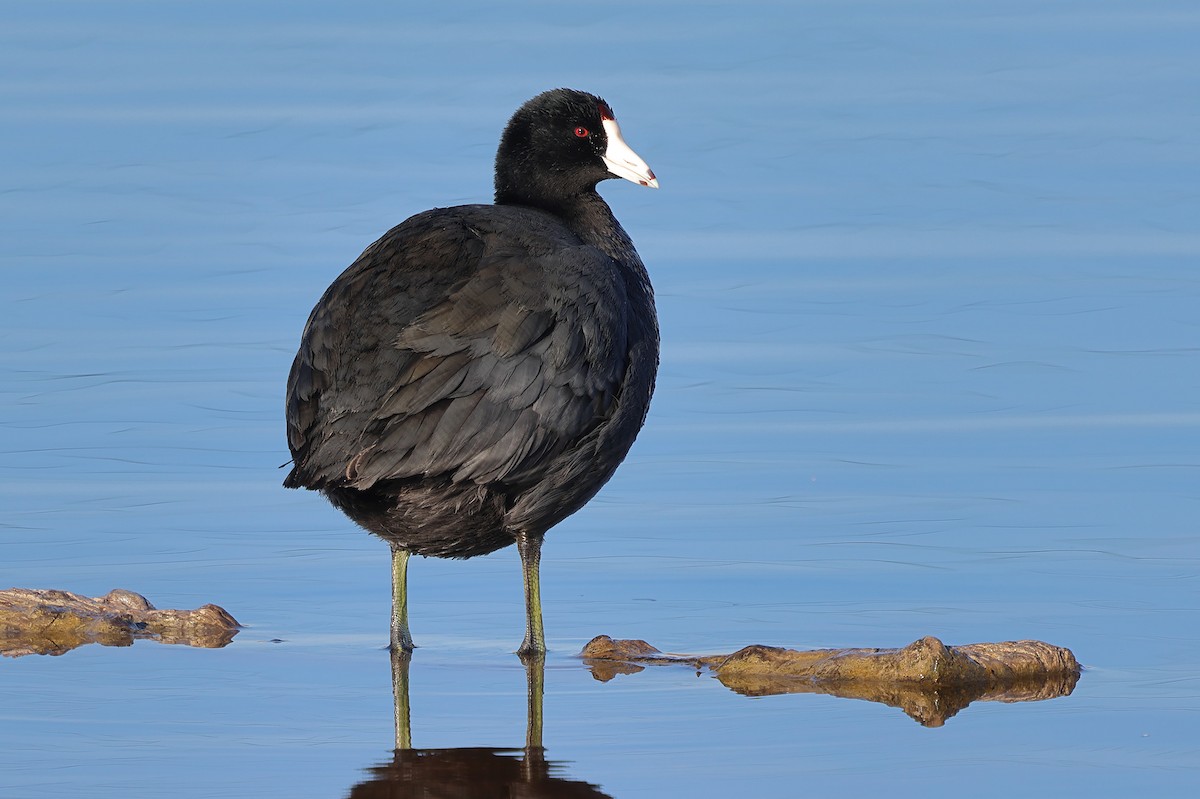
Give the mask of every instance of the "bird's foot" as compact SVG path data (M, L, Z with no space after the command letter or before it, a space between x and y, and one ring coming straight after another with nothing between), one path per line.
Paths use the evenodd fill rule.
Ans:
M515 653L524 662L532 659L545 658L547 651L544 642L534 642L526 639Z
M389 646L389 650L393 652L400 652L411 653L416 647L409 632L406 630L399 631L393 630Z

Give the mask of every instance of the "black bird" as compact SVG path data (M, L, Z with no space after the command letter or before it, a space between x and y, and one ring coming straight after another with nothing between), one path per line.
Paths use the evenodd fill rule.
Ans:
M287 430L294 465L283 485L319 490L356 523L388 541L393 551L392 647L409 651L413 645L407 622L406 571L409 554L467 559L516 543L522 560L527 617L521 654L545 653L538 571L542 538L550 528L582 507L608 481L630 448L646 417L658 364L658 326L648 274L630 239L595 188L600 181L618 176L655 189L659 183L646 163L624 143L610 106L599 96L561 88L540 94L517 109L503 133L495 162L495 203L435 209L411 217L378 239L327 289L308 319L287 385Z

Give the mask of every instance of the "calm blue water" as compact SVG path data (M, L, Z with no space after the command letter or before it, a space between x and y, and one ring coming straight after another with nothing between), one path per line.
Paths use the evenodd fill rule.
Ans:
M454 3L408 10L391 3L62 2L0 6L0 401L0 584L101 594L116 586L139 591L163 608L221 603L247 626L228 649L205 651L151 644L0 661L0 797L343 796L392 759L392 697L386 643L389 594L387 550L314 496L283 490L282 388L305 315L328 282L380 233L416 210L489 199L494 145L511 110L541 89L565 84L605 95L664 187L657 193L614 181L603 187L655 277L663 331L663 372L650 420L630 459L597 500L550 534L542 572L549 643L544 744L558 774L618 797L883 791L927 796L931 779L981 795L1190 796L1200 785L1200 408L1200 145L1200 11L1191 2L862 2ZM656 669L601 684L570 655L600 632L690 652L730 651L751 642L800 647L897 646L930 634L952 643L1033 637L1071 648L1088 667L1073 696L1039 704L976 704L934 730L882 705L805 694L748 700L686 670ZM517 557L512 549L469 562L413 561L412 743L421 748L520 747L525 739L525 674L512 652L523 630Z

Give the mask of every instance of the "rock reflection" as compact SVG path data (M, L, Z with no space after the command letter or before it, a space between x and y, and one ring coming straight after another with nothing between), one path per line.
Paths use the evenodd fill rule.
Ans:
M790 693L815 693L876 702L899 708L924 727L939 727L971 703L979 701L1024 702L1069 696L1079 679L1081 668L1070 650L1037 641L1017 641L948 647L931 636L899 649L856 649L801 651L757 645L748 646L732 654L701 656L667 654L640 640L617 640L598 635L579 655L600 682L644 670L646 665L684 664L699 671L709 670L722 684L741 695L760 696Z
M596 785L566 777L564 764L547 760L542 742L542 708L544 689L544 655L522 658L526 668L528 713L525 747L502 749L477 747L434 749L412 749L409 685L410 652L392 652L396 746L392 760L366 769L371 777L352 788L348 796L352 799L399 799L403 797L421 797L425 799L476 797L483 799L514 797L576 799L607 797Z
M737 693L749 696L761 696L791 693L814 693L875 702L897 708L925 727L938 727L974 702L995 701L1010 703L1046 700L1070 695L1078 679L1078 673L1049 679L1025 681L991 689L981 686L971 686L958 688L912 685L884 685L864 683L830 684L799 682L793 679L745 678L727 678L717 675L722 684Z

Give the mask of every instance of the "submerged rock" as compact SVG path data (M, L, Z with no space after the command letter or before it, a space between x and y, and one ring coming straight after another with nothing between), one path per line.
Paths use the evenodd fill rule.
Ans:
M150 639L169 644L179 644L207 648L219 648L229 644L241 625L226 611L217 605L207 604L193 610L157 609L142 595L123 589L114 589L102 597L92 598L64 591L12 588L0 591L0 654L12 657L31 654L60 655L84 644L97 643L107 646L129 646L137 639Z
M973 701L1034 701L1069 695L1080 677L1081 667L1071 650L1032 640L948 646L930 635L900 649L835 649L802 651L763 645L750 645L730 654L699 656L664 653L644 641L598 636L586 645L580 654L598 679L607 681L620 674L637 672L647 665L683 664L699 670L710 670L721 683L738 693L755 696L786 693L820 693L879 702L900 708L924 726L939 726Z

